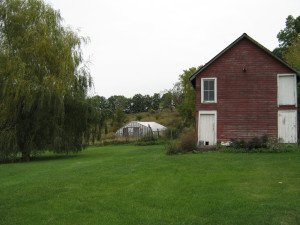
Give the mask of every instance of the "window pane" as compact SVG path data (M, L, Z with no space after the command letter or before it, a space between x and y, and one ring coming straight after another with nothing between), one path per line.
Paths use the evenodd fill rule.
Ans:
M209 90L214 90L214 80L210 80L209 83Z
M214 91L210 91L209 99L210 101L214 101L215 100L214 95Z
M208 80L204 80L204 91L207 90L208 90L209 84L208 85L209 81Z
M206 100L211 101L211 91L208 91L208 99Z
M208 91L204 91L204 101L209 101L209 92Z

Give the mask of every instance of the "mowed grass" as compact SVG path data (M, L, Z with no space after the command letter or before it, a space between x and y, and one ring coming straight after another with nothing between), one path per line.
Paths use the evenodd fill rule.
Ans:
M112 224L124 225L129 224L230 224L300 224L300 151L288 153L232 153L210 152L199 154L190 154L171 156L165 155L163 146L113 146L90 148L73 157L47 158L43 160L26 163L6 164L0 165L0 224L6 225L57 224L65 225Z

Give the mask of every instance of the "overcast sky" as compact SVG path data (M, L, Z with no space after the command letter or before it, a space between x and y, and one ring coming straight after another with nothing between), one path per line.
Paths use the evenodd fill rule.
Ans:
M285 27L285 20L288 15L300 16L300 0L252 0L248 1L238 0L105 0L45 0L56 9L60 11L65 24L76 30L80 29L80 35L90 37L90 43L83 47L85 59L90 61L90 68L94 83L94 94L108 97L112 95L124 95L131 98L136 93L151 94L172 88L183 70L195 66L203 65L241 35L246 33L271 51L278 45L276 34Z

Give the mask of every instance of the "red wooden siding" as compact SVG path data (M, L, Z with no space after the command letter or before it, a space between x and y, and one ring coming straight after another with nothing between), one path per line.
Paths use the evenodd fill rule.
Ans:
M248 139L266 134L273 138L277 138L278 109L277 102L277 74L284 73L294 73L291 69L269 55L263 50L249 40L245 38L237 43L216 60L196 77L196 106L197 116L199 110L217 110L217 141L227 141L231 139ZM217 103L201 103L201 78L206 78L209 77L217 77ZM246 67L246 73L242 70ZM296 108L293 106L288 108Z

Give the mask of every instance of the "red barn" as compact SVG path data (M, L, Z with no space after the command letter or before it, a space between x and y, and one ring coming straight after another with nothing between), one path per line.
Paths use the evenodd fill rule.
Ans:
M296 143L298 135L297 120L297 82L298 72L250 37L245 33L236 40L196 72L190 79L196 91L196 105L197 119L198 141L198 145L214 145L218 142L227 142L233 139L239 139L248 140L254 137L259 137L266 135L272 138L276 138L284 143Z

